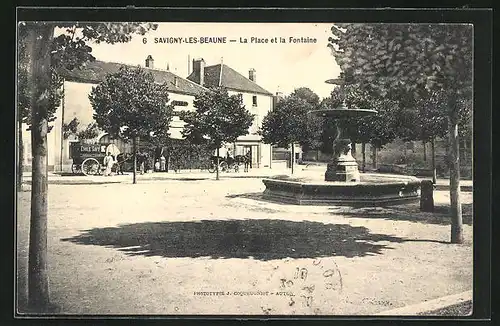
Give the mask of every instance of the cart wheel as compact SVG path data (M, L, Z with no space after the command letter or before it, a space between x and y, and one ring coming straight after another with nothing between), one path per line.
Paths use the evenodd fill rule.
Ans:
M209 173L215 173L216 169L216 164L212 163L211 162L208 169Z
M75 174L81 173L81 165L79 164L72 164L71 169L72 173Z
M239 164L235 164L234 166L234 170L235 172L239 172Z
M98 175L100 171L100 165L98 161L96 159L92 158L86 158L88 159L84 160L81 166L81 170L84 175Z

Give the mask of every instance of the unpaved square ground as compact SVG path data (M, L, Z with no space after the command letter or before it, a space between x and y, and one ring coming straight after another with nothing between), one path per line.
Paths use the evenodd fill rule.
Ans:
M352 209L271 204L258 199L264 184L258 179L229 179L217 181L144 181L137 184L71 185L49 185L48 255L51 299L62 314L269 314L273 315L316 314L328 315L371 314L472 289L473 256L472 251L472 193L463 193L465 244L449 245L450 227L447 215L448 192L435 192L437 214L419 213L418 204L388 208ZM27 252L29 232L29 192L20 192L17 224L19 307L21 313L25 306Z

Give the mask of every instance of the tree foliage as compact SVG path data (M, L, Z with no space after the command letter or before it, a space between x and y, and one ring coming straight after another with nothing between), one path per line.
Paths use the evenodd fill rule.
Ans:
M341 124L345 134L352 141L358 143L370 143L379 148L394 140L396 136L394 129L395 120L394 113L397 109L397 103L361 88L359 84L345 84L335 88L331 93L329 97L323 100L322 105L326 108L334 109L341 106L344 102L347 108L368 109L373 109L377 110L377 114L364 117L354 118L342 121L338 121L327 119L324 122L324 130L322 136L322 149L326 152L331 153L333 141L335 136L335 124Z
M168 103L167 85L156 83L152 74L144 69L140 68L130 68L124 65L118 72L107 75L104 81L92 88L89 98L94 111L94 118L99 127L114 137L125 139L131 139L138 137L147 139L157 133L161 133L168 129L172 116L173 108Z
M397 136L406 140L420 140L427 141L434 137L443 137L446 131L447 117L451 114L459 121L460 129L470 126L470 113L463 104L471 99L472 75L472 29L470 25L442 24L339 24L332 27L333 36L329 40L329 45L342 71L347 84L356 84L358 88L367 90L371 94L398 102L399 109L393 112L397 122L395 126ZM457 100L457 105L449 105Z
M309 113L310 111L318 108L320 104L319 97L312 91L308 88L303 87L295 89L289 96L286 96L278 101L275 108L264 117L260 132L264 142L286 148L293 143L299 143L304 150L315 148L319 147L319 140L321 132L322 118Z
M184 137L194 144L201 144L206 143L213 149L219 148L225 143L235 142L239 136L248 134L249 129L252 124L254 117L245 107L240 96L236 95L229 95L227 89L223 87L215 87L198 94L195 98L194 103L195 111L182 111L179 116L186 124L182 133Z
M30 54L34 41L33 39L34 35L29 33L29 24L24 23L20 23L18 30L18 73L17 91L18 95L17 99L18 117L22 122L27 124L29 130L32 123L31 110L30 106L31 100L31 91L32 85L29 77L31 60ZM54 114L61 101L63 95L62 90L63 79L56 73L57 66L51 64L51 81L50 86L46 93L48 97L48 102L47 117L49 123L55 120ZM53 58L55 53L51 52L51 61ZM48 133L52 129L52 125L48 127Z
M451 243L459 243L463 242L460 196L460 176L459 139L460 115L463 110L463 104L472 98L472 38L473 30L472 25L460 24L340 24L332 27L333 36L329 38L329 46L332 50L336 61L345 75L347 84L357 84L369 91L397 101L404 106L409 102L417 102L422 98L432 100L428 95L438 91L443 95L439 100L441 108L445 110L448 124L450 181L451 225ZM421 137L431 128L422 128Z
M470 95L472 84L472 25L444 24L339 24L332 27L333 36L329 40L329 46L333 50L335 58L341 69L350 79L363 84L367 87L375 89L383 95L387 94L392 90L403 89L417 94L424 89L437 90L453 90L456 96Z
M131 23L59 23L37 22L19 22L18 28L18 113L23 122L31 126L29 79L30 52L34 42L32 38L37 35L30 35L30 31L43 25L54 29L61 28L60 35L54 37L50 46L51 68L51 87L47 91L50 97L47 109L47 116L49 123L55 120L54 114L62 98L62 86L63 80L60 76L60 71L65 69L69 70L80 69L84 64L95 60L91 53L92 49L88 42L100 43L104 42L112 44L120 42L129 42L133 33L143 35L148 31L157 29L157 24L135 22Z

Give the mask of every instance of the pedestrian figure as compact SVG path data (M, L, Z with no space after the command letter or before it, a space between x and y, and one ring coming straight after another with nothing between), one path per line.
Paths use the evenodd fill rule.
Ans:
M244 168L244 172L249 172L249 170L251 159L251 153L249 150L245 155Z
M155 171L157 172L160 171L160 161L157 159L154 166L155 167Z
M104 158L105 173L103 174L106 176L110 176L111 174L112 168L114 164L114 160L113 157L109 151L106 156Z
M160 170L162 171L166 171L166 158L162 155L161 154L160 161Z

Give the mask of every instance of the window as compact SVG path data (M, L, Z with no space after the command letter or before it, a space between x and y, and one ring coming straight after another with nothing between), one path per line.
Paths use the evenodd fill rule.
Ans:
M253 106L257 106L257 96L253 95L255 96L252 96L252 102Z

